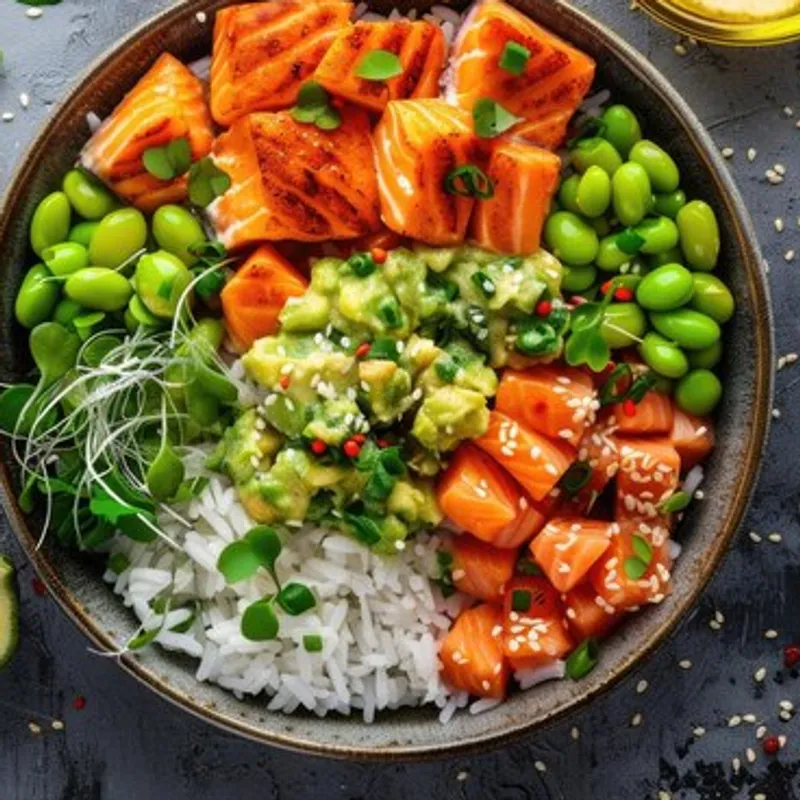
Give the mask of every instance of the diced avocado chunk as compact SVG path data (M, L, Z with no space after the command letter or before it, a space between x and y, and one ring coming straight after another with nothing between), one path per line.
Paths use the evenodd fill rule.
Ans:
M370 405L373 414L380 422L389 422L401 416L412 404L412 383L410 374L392 361L384 360L362 361L359 366L360 387Z
M461 440L481 436L488 429L489 413L484 396L478 392L453 386L446 386L435 391L425 399L415 418L412 433L419 442L428 450L440 452L448 451L456 447Z
M305 295L288 299L279 316L279 320L282 326L282 331L291 333L317 331L325 327L329 318L331 306L329 299L324 295L309 291Z
M314 416L303 431L303 436L310 440L319 439L329 445L339 446L356 431L354 425L355 421L361 418L361 411L357 403L345 396L338 396L321 404L315 411Z
M226 473L236 485L247 483L258 470L268 468L272 458L279 450L283 442L283 436L268 427L260 431L256 423L258 416L255 409L249 409L242 414L233 425L228 428L217 448L208 461L209 468Z
M417 241L414 245L414 250L417 255L421 257L430 269L435 272L443 272L453 263L459 252L459 248L455 247L447 248L441 248L425 245Z
M422 481L401 480L395 486L387 502L387 509L391 512L410 524L419 523L432 526L440 523L443 517L436 500L432 484Z

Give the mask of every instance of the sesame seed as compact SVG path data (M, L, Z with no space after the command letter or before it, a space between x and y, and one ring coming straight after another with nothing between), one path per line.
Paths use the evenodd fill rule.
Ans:
M691 669L692 665L692 661L688 659L684 659L678 662L678 666L682 669L687 670Z
M757 151L754 147L750 147L747 152L747 155L748 161L753 162L755 159L757 155Z
M54 719L51 723L51 727L55 730L63 730L65 726L63 721L62 721L58 719Z
M752 764L756 761L756 755L754 750L750 747L748 747L745 752L745 755L748 762Z
M751 540L755 543L759 543L762 541L762 537L756 532L754 531L750 531L748 535Z
M789 249L784 253L784 258L787 263L794 261L797 252L793 249Z
M754 724L756 721L756 716L751 713L745 713L742 717L743 722L750 724Z
M786 175L786 168L784 164L779 163L774 165L773 169L776 174L782 177Z
M767 727L761 724L756 730L755 734L757 739L762 739L766 735L767 731Z
M680 56L684 56L687 54L687 50L685 46L680 43L676 43L673 48L675 53Z
M43 10L39 8L33 7L26 10L26 16L31 19L37 19L41 17L43 13Z
M779 543L782 541L782 537L780 533L774 532L768 535L768 540L773 543Z
M668 791L664 790L659 790L658 794L657 796L658 800L672 800L672 795Z
M774 225L776 232L780 233L784 231L784 220L779 217L774 220Z
M631 727L637 727L641 725L643 718L641 713L637 712L631 717L630 724Z
M469 776L469 772L465 770L461 770L458 774L457 773L456 780L461 782L466 781Z
M783 107L783 112L785 116L790 118L794 115L794 111L792 107L787 105Z
M534 766L536 770L542 773L546 772L547 768L545 764L540 760L538 760L534 762Z
M700 726L696 726L693 730L692 732L695 737L699 738L705 735L706 731L704 727Z
M24 92L19 95L19 100L20 104L23 109L27 109L29 107L30 101L29 95Z
M781 414L780 410L777 408L773 408L771 413L773 418L777 419L780 418Z
M733 147L726 146L721 149L721 153L724 158L728 159L733 157L735 151Z
M788 700L781 700L779 703L779 707L783 710L788 711L794 711L794 706L792 702Z
M756 682L761 682L765 679L767 672L766 667L762 666L755 670L753 677Z
M742 717L739 715L734 715L729 718L728 723L728 728L738 727L742 722Z
M767 800L767 795L763 793L759 792L753 796L753 800Z
M717 631L721 629L721 625L717 620L713 619L711 619L708 624L710 629Z
M645 692L649 686L648 681L643 679L639 681L636 687L636 691L639 695Z
M741 761L738 757L734 757L731 762L734 773L737 775L741 768Z
M195 16L197 21L202 24L206 22L207 20L207 16L205 12L201 11L198 11Z
M571 738L575 741L577 741L580 737L580 732L578 728L579 727L573 726L571 729L570 734Z
M764 637L767 639L774 639L778 637L778 632L774 629L767 629L764 633Z
M703 491L701 489L697 489L694 494L694 498L697 500L703 500L705 496Z
M31 733L35 735L41 733L41 726L34 722L29 722L28 727Z
M791 712L785 710L781 710L778 715L781 720L783 721L787 721L787 722L791 720L792 716Z
M2 114L2 120L5 122L9 122L13 121L14 117L15 116L13 112L7 111Z

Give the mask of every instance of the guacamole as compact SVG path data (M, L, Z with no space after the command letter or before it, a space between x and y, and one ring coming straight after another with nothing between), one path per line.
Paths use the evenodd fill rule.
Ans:
M309 288L303 296L288 300L280 316L280 333L258 340L242 358L246 373L266 391L258 407L245 410L226 434L211 463L232 478L247 509L257 522L297 524L309 520L340 527L366 543L385 550L400 548L408 534L442 520L433 492L433 480L460 442L480 436L487 430L490 400L497 390L497 369L507 365L521 367L560 356L568 313L560 299L560 263L543 250L529 257L504 257L471 247L440 249L421 247L391 251L383 264L376 264L369 254L359 253L346 260L325 257L314 264Z

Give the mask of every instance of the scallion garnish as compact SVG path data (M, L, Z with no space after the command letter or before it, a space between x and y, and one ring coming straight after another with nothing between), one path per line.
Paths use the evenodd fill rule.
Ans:
M642 560L637 557L629 557L624 560L623 565L624 571L627 577L632 580L638 580L647 572L647 565Z
M378 315L388 329L395 329L401 327L403 322L402 313L398 301L393 297L387 297L380 305L378 309Z
M615 237L615 241L619 249L624 253L628 255L635 255L639 253L646 240L633 228L628 228L620 233Z
M303 636L303 645L305 650L310 653L315 653L323 651L323 639L321 635L313 634L307 634Z
M466 164L452 170L445 178L445 190L449 193L464 197L473 197L484 200L489 199L494 196L494 182L479 167L473 164Z
M371 81L384 81L401 75L404 70L399 58L395 53L380 49L376 49L367 53L356 68L355 75L360 78Z
M578 680L584 677L594 669L598 662L599 654L599 647L597 641L593 638L588 638L581 643L570 655L567 660L565 665L566 673L572 680Z
M205 208L218 197L224 194L231 187L231 180L229 175L218 167L211 158L207 156L191 165L189 172L188 192L190 201L198 207Z
M512 590L511 609L516 612L529 612L531 605L531 592L527 590L519 589Z
M585 461L574 462L560 480L559 485L570 497L574 496L589 483L592 477L593 471L590 465Z
M297 104L289 111L296 122L303 124L313 124L322 130L334 130L341 126L342 118L338 111L330 106L329 95L322 85L314 81L308 81L301 86L298 95Z
M286 613L293 616L297 616L316 606L316 600L314 595L308 587L301 583L293 582L283 587L278 594L276 599L278 604Z
M162 181L169 181L184 174L191 168L191 150L189 142L184 136L169 142L166 146L147 148L142 155L142 162L147 172Z
M459 371L459 367L452 358L445 358L437 361L434 366L437 374L440 379L446 383L453 383Z
M265 598L256 601L247 607L242 616L240 628L243 637L251 641L268 641L273 640L277 637L280 627L279 622L273 606L272 598Z
M652 560L653 554L652 548L649 542L643 537L637 534L632 536L632 548L637 557L641 559L646 566L648 566Z
M490 277L485 272L478 270L471 274L471 280L483 295L484 297L488 299L494 296L496 292L496 286Z
M481 138L494 138L512 127L523 119L518 117L490 98L483 98L477 101L473 109L473 115L475 134Z
M505 46L499 61L499 66L504 70L516 76L522 75L529 60L531 55L531 51L519 43L512 41L508 41Z
M376 265L373 259L369 253L364 252L352 254L347 262L355 275L362 278L367 277L375 271Z
M660 504L659 509L661 512L666 514L679 512L687 508L690 503L692 498L690 494L684 491L678 491Z
M527 576L540 576L543 574L541 568L532 560L528 556L524 556L519 559L516 570L519 574Z

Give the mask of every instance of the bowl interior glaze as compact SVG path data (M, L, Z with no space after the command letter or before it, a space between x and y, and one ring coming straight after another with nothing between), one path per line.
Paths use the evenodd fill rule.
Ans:
M726 393L719 417L720 441L707 470L706 500L695 504L677 533L684 549L676 569L673 595L664 603L635 616L604 645L600 665L583 681L550 683L516 695L500 707L480 715L459 714L445 727L438 723L435 710L408 710L381 715L371 727L354 718L298 716L288 717L268 712L264 698L240 701L222 689L194 681L195 661L153 648L137 656L125 655L119 663L146 685L184 709L231 731L274 745L317 754L356 759L426 758L501 742L578 707L609 687L667 636L701 593L734 535L755 484L767 432L772 388L772 344L770 304L755 237L746 211L712 142L690 109L645 58L592 19L561 2L549 0L516 0L514 4L597 59L600 79L617 100L635 107L653 138L668 143L682 170L686 192L712 203L719 216L724 244L719 272L731 286L738 304L737 314L727 328ZM0 280L4 287L0 317L0 380L18 380L30 368L25 334L13 321L13 301L24 267L29 264L27 225L36 202L54 188L88 136L86 112L106 115L160 53L166 50L189 62L210 52L211 23L200 24L195 15L229 4L223 0L183 2L137 29L83 75L30 148L5 195L0 218ZM14 531L59 603L96 647L114 649L135 631L134 617L100 580L101 565L79 554L63 552L50 540L37 552L35 526L28 527L15 504L13 479L4 467L0 493ZM430 2L397 2L401 10L429 8ZM372 7L385 11L395 3L375 2ZM3 463L12 463L4 443Z

